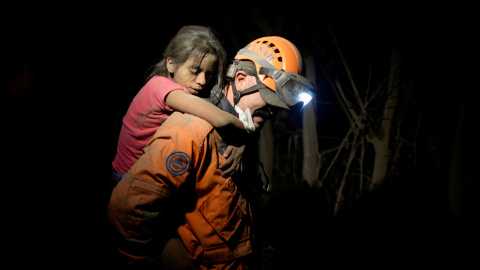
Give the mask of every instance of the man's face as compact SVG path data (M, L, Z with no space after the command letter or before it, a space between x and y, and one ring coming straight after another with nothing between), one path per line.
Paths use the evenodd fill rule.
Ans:
M249 107L254 123L255 129L261 129L266 121L270 119L274 115L271 109L263 99L258 91L242 96L239 100L237 106L244 111ZM245 88L251 87L256 84L255 77L251 76L247 76L247 80L245 83Z

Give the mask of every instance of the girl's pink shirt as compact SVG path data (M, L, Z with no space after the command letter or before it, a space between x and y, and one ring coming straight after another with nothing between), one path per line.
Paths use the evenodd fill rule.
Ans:
M168 94L174 90L182 90L186 93L190 92L183 86L174 82L170 79L160 76L153 76L136 95L131 103L127 112L123 118L121 130L119 136L116 156L112 163L114 170L119 173L126 173L140 157L143 153L143 149L153 136L156 131L174 111L166 104L165 99Z

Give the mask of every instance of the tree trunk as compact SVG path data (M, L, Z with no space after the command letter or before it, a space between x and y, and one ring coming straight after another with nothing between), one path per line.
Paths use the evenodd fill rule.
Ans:
M369 130L369 136L367 136L368 141L374 146L375 154L374 165L371 183L369 187L370 192L381 186L386 176L389 162L389 144L391 127L395 110L397 103L399 76L399 67L401 59L400 53L395 50L392 53L392 58L390 68L390 72L388 88L388 96L385 105L382 118L377 132L374 132L371 127Z
M370 141L374 147L375 154L373 171L371 183L369 187L369 191L372 192L382 184L387 172L389 160L389 151L388 138L383 138L375 137L368 141Z
M459 105L458 118L456 125L454 127L452 148L448 188L448 198L451 212L457 225L461 225L463 230L466 232L472 229L477 230L480 223L479 219L478 210L479 201L477 193L479 189L479 171L478 166L480 159L478 155L480 148L476 127L478 120L477 116L478 105L476 104L478 100L478 94L469 89L464 95Z
M312 102L303 108L303 134L302 132L303 140L303 153L304 153L302 174L304 179L310 186L314 186L316 181L318 181L318 175L319 171L318 164L318 145L316 125L316 119L314 107L314 99ZM304 58L305 62L306 70L306 76L310 81L315 82L315 65L313 57L310 55Z

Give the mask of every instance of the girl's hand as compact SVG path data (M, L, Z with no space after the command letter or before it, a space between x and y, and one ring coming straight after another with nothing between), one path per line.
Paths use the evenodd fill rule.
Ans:
M240 146L236 147L238 146L229 145L223 155L227 160L218 167L222 170L223 170L222 175L224 177L229 177L238 171L240 171L242 167L242 156L244 151L245 145Z

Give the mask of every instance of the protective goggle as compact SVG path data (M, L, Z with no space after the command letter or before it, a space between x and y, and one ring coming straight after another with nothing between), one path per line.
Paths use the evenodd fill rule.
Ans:
M298 104L299 102L303 102L303 106L305 106L310 102L313 97L314 93L314 86L312 82L300 75L291 72L287 72L273 68L265 67L260 67L259 74L265 75L270 77L274 80L276 87L276 91L275 91L281 100L286 103L289 107Z

